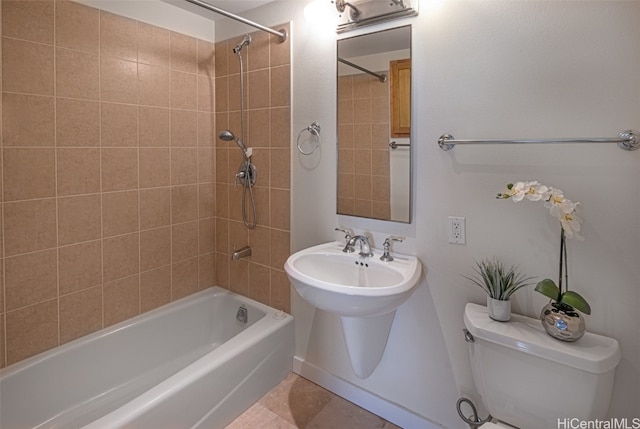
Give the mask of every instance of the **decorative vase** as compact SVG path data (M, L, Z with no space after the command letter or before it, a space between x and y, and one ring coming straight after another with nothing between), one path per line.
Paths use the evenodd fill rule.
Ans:
M488 313L490 318L497 321L504 322L509 321L511 316L511 300L500 300L492 298L487 295L487 303Z
M559 340L570 342L580 339L585 333L586 327L584 318L572 306L562 303L552 301L545 305L542 309L540 316L543 326L549 335Z

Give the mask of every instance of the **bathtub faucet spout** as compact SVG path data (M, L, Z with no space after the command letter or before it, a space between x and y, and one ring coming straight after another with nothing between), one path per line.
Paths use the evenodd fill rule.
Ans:
M250 246L246 246L236 250L234 247L234 251L232 255L232 260L236 261L242 258L246 257L251 256L252 252Z

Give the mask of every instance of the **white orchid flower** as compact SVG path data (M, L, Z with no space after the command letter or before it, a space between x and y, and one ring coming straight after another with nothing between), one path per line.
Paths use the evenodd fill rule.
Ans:
M547 196L549 189L547 186L540 184L536 181L529 183L529 189L526 194L526 198L531 201L538 201L545 198Z
M569 239L575 238L581 240L584 238L578 234L581 228L581 224L582 220L578 217L573 213L565 213L560 219L561 225L565 232L565 237Z

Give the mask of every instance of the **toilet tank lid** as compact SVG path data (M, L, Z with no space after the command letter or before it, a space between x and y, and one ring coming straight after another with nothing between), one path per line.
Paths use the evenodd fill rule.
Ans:
M620 351L618 343L615 339L587 332L577 342L565 342L554 339L545 332L540 320L514 314L509 322L500 322L490 319L486 307L468 302L465 307L464 322L467 329L476 339L480 339L545 359L576 368L590 373L601 374L614 369L620 361Z

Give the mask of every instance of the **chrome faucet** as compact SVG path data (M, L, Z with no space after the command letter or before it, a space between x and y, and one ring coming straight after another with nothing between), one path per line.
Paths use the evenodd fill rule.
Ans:
M357 235L350 238L346 244L343 250L345 252L353 252L357 243L360 243L360 250L359 255L362 257L371 257L375 254L371 251L371 247L367 236Z

